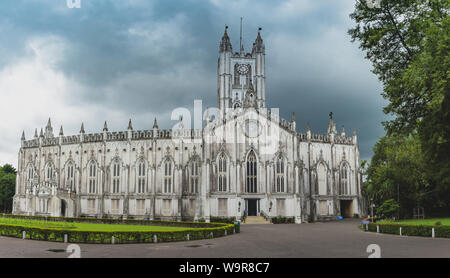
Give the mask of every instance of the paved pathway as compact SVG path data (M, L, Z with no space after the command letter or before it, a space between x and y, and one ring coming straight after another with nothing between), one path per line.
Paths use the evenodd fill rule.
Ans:
M362 258L369 257L365 250L369 244L378 244L381 249L381 257L445 257L450 258L450 239L413 237L403 237L392 235L364 232L358 229L356 220L333 222L305 224L252 225L241 225L241 233L211 240L152 244L132 244L110 245L80 244L82 257L173 257L177 258L198 257L313 257L323 257L327 258L340 257L349 257ZM0 237L0 257L66 257L70 255L63 251L69 244ZM48 249L55 249L63 252L52 252Z

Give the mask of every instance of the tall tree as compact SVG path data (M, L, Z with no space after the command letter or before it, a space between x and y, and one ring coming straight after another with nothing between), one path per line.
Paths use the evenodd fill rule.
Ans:
M433 207L450 208L450 90L448 82L450 75L450 59L449 55L450 41L449 33L450 27L449 20L450 0L380 0L380 6L367 5L367 0L356 1L354 12L349 16L356 22L356 26L348 31L354 41L359 41L361 49L366 52L366 58L373 63L373 70L383 85L383 97L389 101L382 111L393 116L392 119L383 123L388 135L381 139L374 148L375 153L383 153L380 148L389 148L390 144L396 146L398 155L416 154L411 159L420 157L422 162L417 165L423 176L422 182L431 192L421 191L415 198L419 201L424 198L429 199L434 195ZM379 163L379 157L375 154L370 167L368 178L369 184L378 188L378 193L387 198L391 198L393 187L389 185L391 181L417 191L417 181L406 179L409 183L401 183L404 179L385 167L385 165L396 163L398 157L386 156L384 163ZM405 172L404 169L411 171L415 169L399 167L395 170L404 175L415 176L415 172ZM412 153L411 146L420 147Z
M10 164L6 164L2 167L0 167L0 211L9 213L12 212L13 197L15 192L16 170Z

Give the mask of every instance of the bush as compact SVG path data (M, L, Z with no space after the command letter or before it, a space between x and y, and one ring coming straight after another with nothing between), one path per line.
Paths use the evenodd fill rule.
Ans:
M394 234L399 235L400 227L402 227L402 235L411 236L417 236L432 237L432 230L433 226L427 225L412 225L392 223L380 224L376 224L372 223L368 225L368 230L372 232L377 232L377 227L378 225L381 233ZM435 231L435 237L439 237L450 238L450 226L438 226L434 227Z
M223 223L234 224L235 220L236 222L236 217L210 217L210 222L215 223Z
M380 215L385 217L386 218L392 218L397 212L399 208L399 206L397 202L393 199L388 199L379 207L376 210L377 215Z
M435 226L440 226L441 224L440 220L439 222L438 220L435 224Z
M272 217L271 220L273 224L282 224L295 223L295 217L289 217L280 216L276 217Z

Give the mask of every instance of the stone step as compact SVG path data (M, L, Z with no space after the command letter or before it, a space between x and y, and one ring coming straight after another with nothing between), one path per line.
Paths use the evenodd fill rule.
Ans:
M270 221L266 220L263 216L247 216L247 217L244 223L242 224L271 224Z

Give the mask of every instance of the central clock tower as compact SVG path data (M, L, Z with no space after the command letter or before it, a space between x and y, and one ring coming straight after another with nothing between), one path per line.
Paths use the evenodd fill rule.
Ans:
M251 53L245 53L242 45L240 51L233 53L230 39L227 32L229 27L226 26L219 48L218 71L218 106L222 113L225 113L226 109L234 109L243 107L244 100L246 93L250 88L256 92L256 104L257 108L265 107L265 47L261 35L261 28L259 28L256 40L253 44Z

